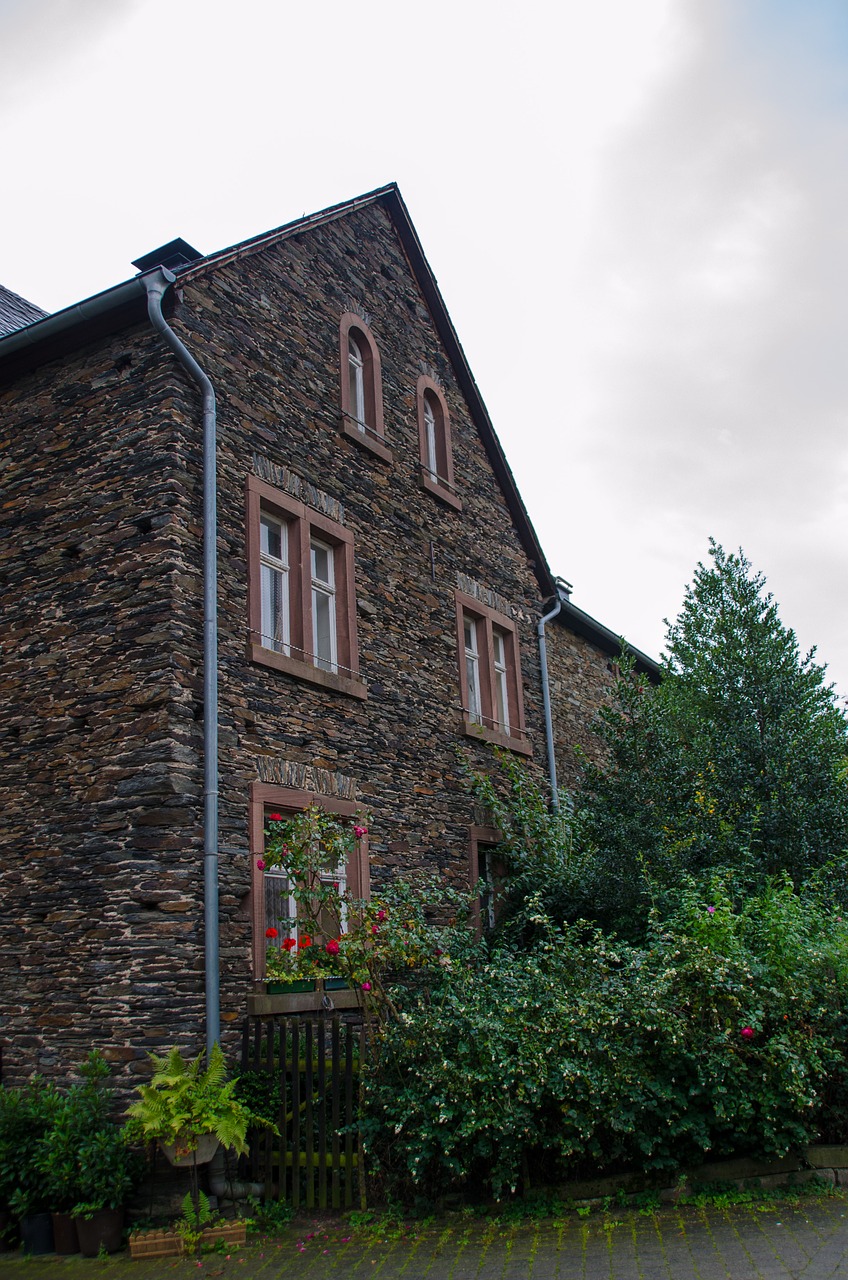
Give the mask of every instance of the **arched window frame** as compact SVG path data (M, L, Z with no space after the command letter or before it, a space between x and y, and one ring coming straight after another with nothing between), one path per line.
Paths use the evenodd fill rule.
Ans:
M420 449L420 469L422 486L439 499L456 510L462 510L462 504L455 491L450 421L447 403L441 388L432 378L423 375L418 379L416 394ZM435 469L432 460L431 439L435 447ZM432 416L432 423L428 422L428 408Z
M379 350L369 327L359 315L345 312L340 321L340 380L342 423L342 433L385 461L391 461L392 455L384 442L384 428L381 363ZM352 358L353 350L350 343L354 343L361 367ZM361 404L356 404L361 386Z

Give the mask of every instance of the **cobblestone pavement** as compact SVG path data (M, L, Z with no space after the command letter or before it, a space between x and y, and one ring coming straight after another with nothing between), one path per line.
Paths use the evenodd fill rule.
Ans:
M282 1237L263 1240L229 1256L208 1254L201 1261L178 1259L133 1262L127 1254L92 1260L0 1255L1 1280L187 1280L191 1276L228 1280L275 1280L276 1276L305 1280L479 1280L829 1280L848 1276L848 1199L838 1196L759 1210L755 1207L704 1210L667 1207L652 1215L623 1210L583 1219L573 1213L564 1221L514 1225L452 1215L425 1227L413 1226L391 1238L353 1229L342 1220L301 1220Z

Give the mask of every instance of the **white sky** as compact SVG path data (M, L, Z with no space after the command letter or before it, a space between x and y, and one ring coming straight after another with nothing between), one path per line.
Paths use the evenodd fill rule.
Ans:
M0 281L48 310L58 309L131 276L131 259L179 234L206 253L395 179L400 186L553 570L574 583L574 602L655 656L711 534L765 572L787 622L848 694L848 375L842 320L848 286L848 6L841 0L536 0L433 0L429 3L258 0L0 0L0 147L3 181Z

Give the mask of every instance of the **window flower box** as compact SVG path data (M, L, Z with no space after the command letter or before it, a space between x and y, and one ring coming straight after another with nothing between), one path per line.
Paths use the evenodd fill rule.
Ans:
M316 981L308 979L293 979L288 981L269 980L266 984L266 990L268 994L292 994L316 991Z

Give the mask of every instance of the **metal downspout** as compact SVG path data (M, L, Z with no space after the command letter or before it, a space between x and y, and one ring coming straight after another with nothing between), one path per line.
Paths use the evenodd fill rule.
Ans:
M206 1047L208 1054L220 1038L219 926L218 885L218 673L217 650L217 540L216 489L216 401L212 383L189 351L165 321L162 311L162 296L177 279L172 272L160 267L142 278L147 293L148 313L152 325L201 389L203 410L203 557L204 633L203 653L204 709L203 737L204 747L204 922L205 946Z
M543 615L537 625L537 631L539 639L539 646L546 739L552 805L555 812L560 810L554 749L552 718L545 632L546 624L561 612L562 598L557 594L555 606L548 613Z

